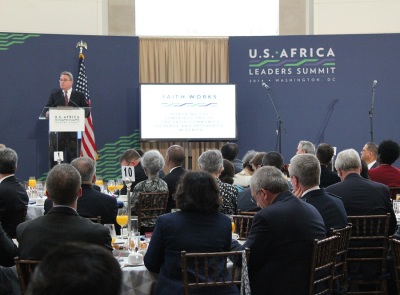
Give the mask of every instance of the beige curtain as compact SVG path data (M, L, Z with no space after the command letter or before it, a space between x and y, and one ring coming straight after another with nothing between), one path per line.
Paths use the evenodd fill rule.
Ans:
M229 77L228 38L140 38L139 43L139 65L140 75L139 79L140 83L229 83ZM140 147L145 151L152 149L158 149L164 156L166 150L170 145L177 144L183 146L186 152L186 168L192 167L192 170L198 170L197 159L202 152L208 149L219 149L224 142L143 142Z

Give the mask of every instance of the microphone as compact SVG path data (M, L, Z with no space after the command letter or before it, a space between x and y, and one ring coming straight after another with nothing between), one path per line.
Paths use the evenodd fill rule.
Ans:
M377 84L377 80L374 80L373 83L373 88L375 88Z
M265 83L262 83L262 86L266 88L268 90L272 89Z

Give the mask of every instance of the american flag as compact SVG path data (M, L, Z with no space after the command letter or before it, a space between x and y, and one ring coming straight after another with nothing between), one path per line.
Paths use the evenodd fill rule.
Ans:
M97 152L97 148L95 142L94 130L93 126L92 115L91 111L89 117L86 118L85 123L85 130L83 133L81 143L81 149L80 156L87 156L93 159L93 160L97 160L98 157ZM90 97L88 87L86 72L84 61L84 57L83 53L79 53L79 72L76 86L76 90L84 94L88 104L91 108L91 104Z

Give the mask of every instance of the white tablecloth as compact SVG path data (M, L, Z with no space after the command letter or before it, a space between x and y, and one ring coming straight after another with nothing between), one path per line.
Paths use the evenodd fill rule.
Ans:
M28 205L27 214L27 220L31 220L39 217L44 215L44 207L42 204L41 206L34 204L30 204Z

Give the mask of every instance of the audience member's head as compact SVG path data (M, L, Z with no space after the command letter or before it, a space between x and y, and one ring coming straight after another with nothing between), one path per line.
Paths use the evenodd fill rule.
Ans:
M254 156L250 161L251 167L252 165L253 170L257 170L258 168L262 167L262 161L263 157L268 153L265 152L257 152Z
M398 143L392 140L384 140L379 144L378 151L378 159L380 164L386 164L391 165L399 158L400 152L400 147Z
M373 142L369 142L365 144L361 152L361 159L365 161L368 165L369 164L377 160L378 152L378 146Z
M184 148L178 145L173 145L169 147L166 152L166 162L170 168L181 166L182 166L185 160L185 153Z
M123 166L137 166L140 162L140 155L136 150L132 149L127 149L122 155L119 160L119 163Z
M122 282L122 272L119 264L109 251L97 245L82 243L66 243L54 249L47 254L36 268L27 290L27 295L86 295L90 294L103 295L119 295Z
M337 157L335 163L335 168L338 172L338 173L342 180L343 180L343 175L342 177L343 172L348 173L358 173L359 175L361 168L361 160L359 154L353 149L347 149L342 151L337 155Z
M314 144L308 141L303 140L301 141L300 141L298 145L296 154L302 154L306 153L311 154L315 154L315 148Z
M87 183L91 184L93 182L95 173L96 172L94 160L86 156L78 158L77 158L72 161L71 160L71 165L76 168L81 176L82 183Z
M46 193L49 199L53 201L54 205L63 205L67 206L76 207L76 203L77 199L81 194L81 176L77 170L70 164L61 164L53 167L49 172L47 176L46 183Z
M165 162L163 157L159 151L157 150L150 150L146 152L145 152L142 158L141 157L141 162L144 169L144 170L148 176L153 176L158 175L158 172L162 169L163 169Z
M235 171L234 166L229 160L223 159L223 169L220 175L219 174L219 178L222 182L230 184L233 184L234 180Z
M250 188L252 196L256 202L259 207L264 208L270 205L273 201L277 195L289 189L287 180L284 175L280 170L275 167L271 166L263 167L256 170L252 177L250 181Z
M361 160L361 170L360 175L364 178L369 179L370 177L369 178L368 168L368 164L363 160Z
M253 150L249 150L244 156L242 160L243 164L243 168L248 170L249 171L254 172L254 170L251 165L250 162L255 155L256 153L257 152Z
M219 150L211 149L213 150L208 150L202 153L199 158L198 161L199 166L201 170L205 171L211 173L209 174L219 175L223 168L223 160L221 152Z
M282 155L278 152L273 151L265 154L262 159L262 166L272 166L277 168L282 171L283 171L284 160Z
M10 148L3 148L1 149L0 150L0 174L13 174L16 172L18 159L17 153L12 149Z
M292 183L295 190L299 186L307 189L315 186L319 186L320 182L320 178L321 168L320 163L316 156L311 154L298 154L293 157L290 162L289 169L289 173L292 179Z
M318 145L316 152L316 156L321 164L326 166L330 163L332 159L334 154L334 150L332 146L326 143L322 143Z
M233 143L229 142L225 144L221 147L222 158L227 159L227 160L232 161L238 156L238 147L236 143Z
M0 150L2 148L6 148L6 145L0 143Z
M177 189L176 196L175 194L177 207L183 211L199 212L205 214L212 214L219 211L222 201L219 194L219 188L217 183L213 177L208 172L188 172L183 178Z

